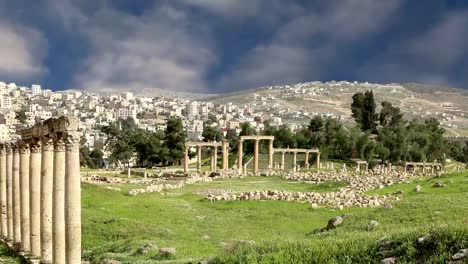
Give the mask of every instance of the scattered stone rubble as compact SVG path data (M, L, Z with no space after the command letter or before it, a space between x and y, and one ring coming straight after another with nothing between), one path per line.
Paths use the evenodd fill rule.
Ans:
M211 181L214 179L207 177L191 177L193 178L188 178L184 180L178 181L174 183L162 183L149 185L144 188L130 190L128 193L131 196L135 196L140 194L158 192L169 190L179 189L187 185L193 184L197 182L204 182Z
M392 195L369 195L363 194L363 192L396 184L408 182L413 179L422 175L412 173L398 172L388 170L376 175L372 173L361 175L344 171L338 172L334 171L330 172L323 171L314 173L310 172L292 172L282 176L287 180L304 181L314 184L318 184L326 182L344 182L349 183L347 187L342 188L338 191L325 193L309 192L292 192L273 190L252 191L239 193L208 194L206 198L209 202L222 201L261 200L277 200L301 202L309 202L315 208L319 205L340 209L356 206L361 207L372 207L383 206L387 208L392 208L391 203L400 199L397 195L403 194L403 192L397 192Z

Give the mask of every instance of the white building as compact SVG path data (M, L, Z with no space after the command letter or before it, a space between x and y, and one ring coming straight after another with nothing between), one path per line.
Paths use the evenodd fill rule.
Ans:
M31 92L33 96L43 95L42 94L42 90L41 85L33 84L31 87Z
M0 100L0 108L3 109L11 109L12 107L11 98L9 97L1 97Z
M199 103L196 101L192 101L194 102L189 103L186 107L187 114L190 115L194 116L199 114Z

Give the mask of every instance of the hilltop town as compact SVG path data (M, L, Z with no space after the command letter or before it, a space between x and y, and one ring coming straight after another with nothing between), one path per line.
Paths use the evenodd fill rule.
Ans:
M134 95L131 91L105 95L83 91L53 91L34 84L29 87L21 86L11 83L0 82L0 142L17 138L17 131L49 118L67 115L77 116L80 120L79 129L83 132L88 147L103 147L106 137L98 129L118 120L133 119L139 127L147 131L164 131L168 118L177 117L182 119L189 140L202 140L202 132L207 123L225 133L232 128L239 132L241 123L249 122L255 130L261 131L265 120L276 126L286 124L293 130L300 128L314 116L330 117L338 119L345 123L352 122L350 107L352 93L372 89L381 101L386 100L399 107L408 118L418 118L437 117L449 136L466 136L465 130L468 126L468 118L465 114L468 110L468 96L455 89L433 93L427 92L412 91L410 87L397 84L376 84L352 82L313 82L279 86L271 86L229 94L218 95L194 100L188 95L184 97L142 96Z

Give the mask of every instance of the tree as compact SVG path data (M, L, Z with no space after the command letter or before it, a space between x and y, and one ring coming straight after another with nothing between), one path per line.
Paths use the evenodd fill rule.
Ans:
M186 137L181 118L173 118L168 119L167 126L165 132L163 148L165 148L167 155L162 157L164 161L170 164L174 164L175 162L180 160L183 158L185 151L185 141Z
M389 127L393 128L399 125L403 122L403 115L398 107L394 107L391 103L385 101L381 103L382 108L379 115L379 121L381 126L384 127Z
M362 131L371 131L372 133L376 132L377 123L376 122L378 119L378 114L376 114L376 105L374 100L373 91L369 90L364 93L357 93L353 95L353 100L351 105L352 115L355 120L361 127Z
M22 109L20 110L15 113L16 117L21 124L25 124L27 120L27 117L25 109Z
M216 141L219 142L222 140L223 136L219 129L211 127L212 126L205 126L202 134L203 140L203 141L208 142Z

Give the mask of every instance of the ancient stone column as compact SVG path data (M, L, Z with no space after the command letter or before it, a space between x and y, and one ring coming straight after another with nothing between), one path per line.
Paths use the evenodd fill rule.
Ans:
M243 171L243 159L242 161L243 155L243 140L239 140L238 149L238 170L241 175Z
M274 153L273 146L273 140L269 140L268 153L268 169L273 169L273 157Z
M40 193L41 173L41 146L40 141L31 145L30 153L30 174L29 172L30 180L30 243L31 248L30 253L33 257L40 257L41 253L40 232L40 202L41 197Z
M53 215L52 220L53 248L53 263L57 264L66 263L65 256L65 183L65 144L63 140L60 139L55 142L53 164L54 162L53 173L54 177L53 182Z
M254 173L257 173L259 169L259 140L255 140L254 143Z
M189 155L188 150L189 152L189 147L187 146L185 146L184 157L184 173L187 173L189 169Z
M212 170L214 173L217 169L217 152L218 148L215 146L213 150L213 166Z
M285 153L286 152L282 151L281 164L281 170L285 170Z
M1 212L0 218L1 237L6 238L8 237L8 231L7 208L7 197L6 174L6 150L5 145L1 144L0 147L0 214Z
M41 184L41 256L41 263L47 264L52 263L52 207L53 199L52 195L53 191L53 178L54 156L54 146L53 142L51 138L44 138L42 141Z
M202 148L201 146L197 146L197 173L199 174L201 173L202 157Z
M12 199L13 213L13 243L21 243L21 217L20 182L19 168L20 166L20 155L18 146L14 145L12 149L13 151L13 171L12 178L13 180L12 185L13 201Z
M297 169L297 152L295 151L293 151L293 171L295 172Z
M307 150L305 153L305 159L304 166L307 170L309 167L309 153Z
M224 139L223 141L222 139L222 170L227 170L229 166L228 163L229 156L228 155L228 141Z
M23 144L20 148L20 182L21 216L21 228L22 250L25 252L30 252L30 199L30 184L29 179L30 175L29 171L30 161L30 150L28 144Z
M66 251L65 255L67 264L81 264L81 190L79 154L79 136L68 137L66 144L66 154L65 185L65 215Z
M317 153L317 157L316 164L317 169L320 169L320 153Z
M13 156L12 149L10 145L6 145L6 176L7 198L7 212L8 236L8 240L13 240L13 191L12 187L13 181Z

